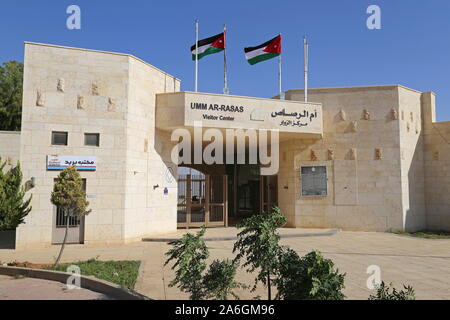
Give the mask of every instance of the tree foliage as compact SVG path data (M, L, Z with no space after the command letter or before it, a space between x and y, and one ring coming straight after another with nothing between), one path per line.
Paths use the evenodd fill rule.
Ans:
M277 229L281 227L286 223L286 219L280 212L279 208L273 208L273 212L267 212L260 215L253 216L245 220L236 227L243 230L238 233L238 239L233 248L233 253L237 252L235 260L237 261L244 259L243 267L246 268L248 273L256 273L254 284L252 291L255 291L258 283L262 283L268 290L268 299L271 300L271 277L277 272L278 266L278 259L282 248L279 243L280 239Z
M277 298L287 300L343 300L346 296L341 292L344 288L344 282L345 274L339 274L339 271L334 269L334 263L330 260L324 258L320 252L314 251L301 258L294 250L286 248L280 256L280 261L277 280L275 280L278 292Z
M168 258L164 265L174 262L171 270L175 270L175 279L169 283L170 288L176 286L183 292L190 293L190 300L200 300L207 299L226 300L231 296L238 300L240 298L233 292L237 288L245 288L246 286L234 280L238 266L237 262L229 260L214 260L206 272L207 266L206 260L209 258L209 251L203 239L206 229L203 227L197 234L185 234L181 239L173 241L169 243L172 247L166 254Z
M7 131L21 131L22 98L23 88L23 63L15 61L11 61L9 62L5 62L0 68L0 130Z
M190 299L195 300L200 300L204 298L205 293L203 289L202 278L202 274L206 268L206 260L209 256L209 252L203 239L206 230L204 227L195 235L189 233L184 235L181 239L176 240L169 243L172 247L166 254L168 258L164 265L168 265L172 260L176 262L172 265L172 270L175 270L175 279L169 283L170 288L176 286L183 292L190 293Z
M24 186L22 186L22 181L23 177L20 164L18 164L7 171L4 170L7 162L2 162L0 157L0 230L15 230L20 224L24 223L25 217L29 214L32 209L30 205L31 201L31 195L26 201L25 198L26 191Z
M51 195L51 202L61 210L63 211L66 221L65 236L58 256L53 267L56 267L60 260L66 243L70 220L70 218L77 218L79 219L91 212L88 209L89 203L86 199L86 194L83 188L83 182L81 177L75 167L69 167L61 172L58 177L57 181L54 185L53 191Z
M415 300L415 293L414 289L410 286L404 286L404 290L399 291L395 288L391 285L393 284L387 285L383 282L376 288L376 294L369 297L369 300Z
M54 186L51 196L51 203L63 210L66 217L73 217L80 218L89 213L88 208L89 203L86 199L86 194L83 188L83 182L81 177L75 167L69 167L60 173Z
M222 261L216 260L210 265L208 271L204 276L202 282L203 286L205 290L205 299L222 300L227 300L231 296L238 300L239 298L234 292L235 289L241 288L245 289L247 286L236 281L235 282L235 278L238 266L238 262L231 260L227 259Z

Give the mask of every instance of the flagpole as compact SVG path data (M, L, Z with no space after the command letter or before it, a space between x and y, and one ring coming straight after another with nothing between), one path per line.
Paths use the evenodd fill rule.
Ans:
M279 94L279 98L280 100L284 100L284 95L282 91L282 52L280 52L280 54L278 58L278 80ZM280 36L281 38L281 34L280 32Z
M226 31L227 33L226 24L224 24L224 87L223 92L225 95L229 95L230 91L229 93L227 74L227 36Z
M307 102L308 100L308 75L309 53L309 47L308 42L306 36L304 36L304 101Z
M195 34L196 39L195 44L195 92L198 92L198 41L199 25L199 21L197 18L195 21L195 30L196 36Z

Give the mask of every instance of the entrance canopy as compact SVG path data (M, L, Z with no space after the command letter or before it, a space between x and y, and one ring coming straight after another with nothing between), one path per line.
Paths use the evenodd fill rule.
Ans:
M156 128L165 131L171 131L178 128L191 128L200 122L204 128L234 129L279 130L281 137L306 138L321 139L323 134L323 123L322 104L316 103L247 97L189 92L178 92L174 93L157 94L156 113Z

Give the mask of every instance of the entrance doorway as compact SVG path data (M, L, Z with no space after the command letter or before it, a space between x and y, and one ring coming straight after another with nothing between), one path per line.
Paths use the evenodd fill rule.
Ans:
M227 175L208 175L192 168L183 167L179 167L177 216L177 224L179 228L199 227L204 226L208 227L219 226L228 226L227 216Z
M260 165L245 164L241 165L236 164L227 166L228 183L229 193L228 201L229 225L235 225L244 219L254 215L257 215L270 210L278 204L277 176L261 176Z
M202 173L200 168L179 167L178 181L177 228L185 228L206 226L207 227L235 225L244 219L271 210L274 206L278 206L277 176L261 176L260 165L226 165L217 170L219 167L204 169L215 175ZM225 174L216 174L220 172Z

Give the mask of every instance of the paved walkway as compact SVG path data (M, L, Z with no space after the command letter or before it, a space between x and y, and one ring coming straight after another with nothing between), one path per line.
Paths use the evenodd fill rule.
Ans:
M333 234L331 230L282 229L282 244L288 245L302 255L316 249L322 251L327 258L332 259L341 272L347 273L345 281L346 286L345 293L349 299L367 299L372 292L365 286L368 277L367 268L372 265L380 266L382 280L388 283L393 282L397 288L407 283L415 288L417 299L450 299L450 240L432 240L404 237L386 233L348 232L341 232ZM179 299L188 297L177 289L168 287L168 283L173 279L175 273L168 267L164 267L165 255L170 246L163 242L140 242L127 245L97 248L67 247L62 262L70 262L98 257L102 260L142 260L140 274L136 287L137 291L154 299ZM0 262L20 261L27 261L35 263L51 263L58 253L59 247L53 247L48 249L25 251L0 250ZM211 255L210 260L227 258L233 258L232 250L234 241L211 241L207 242ZM207 229L206 237L214 238L218 237L229 238L236 236L236 229L232 228L224 229ZM257 295L266 298L265 290L259 288L255 293L239 292L241 299L250 299ZM253 277L241 270L237 276L238 280L250 284ZM164 235L160 238L172 238L183 235L186 230L179 230L176 234Z
M0 274L0 300L110 300L110 298L105 295L85 289L67 290L66 286L61 283L39 279L23 278L15 279L17 278L2 276Z

